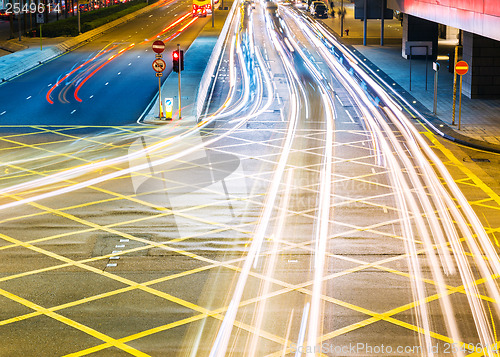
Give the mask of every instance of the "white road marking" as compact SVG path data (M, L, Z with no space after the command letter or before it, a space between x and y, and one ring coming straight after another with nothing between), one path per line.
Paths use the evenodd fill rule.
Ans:
M122 72L118 72L117 75L120 75L121 73Z
M72 114L76 112L76 108L75 110L74 110L69 114Z
M29 96L25 99L27 100L31 99L32 96Z
M88 98L92 99L94 96L95 95L92 95Z
M347 115L348 115L350 120L351 120L352 123L355 123L354 119L352 117L348 111L346 109L345 111Z
M106 82L105 85L107 86L109 83L110 82Z
M0 115L4 115L6 112L7 111L2 111L4 112L0 113Z
M343 102L342 102L337 94L335 94L336 99L339 101L342 106L344 106Z
M118 265L115 263L109 263L108 262L107 267L115 267Z

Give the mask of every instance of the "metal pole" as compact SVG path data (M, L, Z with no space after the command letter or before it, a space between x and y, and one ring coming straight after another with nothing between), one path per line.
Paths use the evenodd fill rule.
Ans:
M343 0L341 0L341 31L340 36L343 37L344 27L344 11Z
M364 10L363 29L363 46L366 46L367 44L367 0L364 0Z
M456 98L456 85L457 75L455 71L458 55L458 46L455 46L455 50L454 65L453 70L454 74L453 87L453 98L452 117L452 125L455 125L455 118Z
M384 19L386 3L386 0L381 0L382 4L381 9L381 32L380 45L383 46L384 46Z
M162 100L161 91L161 76L158 76L159 86L159 119L162 119L162 115L161 104ZM160 74L162 73L160 72L159 72Z
M427 92L428 75L428 49L429 49L427 45L426 48L426 53L425 70L425 89Z
M40 24L40 48L42 51L42 24Z
M77 6L78 22L78 33L81 34L81 29L80 14L80 10L78 0L77 1Z
M433 112L436 116L437 112L437 99L438 81L438 70L435 70L434 83L434 99L433 108Z
M179 119L182 119L181 108L181 76L182 64L180 63L178 74L178 97L179 115ZM177 48L179 55L179 60L180 58L180 44L177 44Z
M459 115L458 130L462 129L461 128L461 106L462 88L462 75L460 75L460 87L459 92L460 90L459 97Z
M18 29L19 37L19 41L22 41L21 34L21 13L19 13L18 16ZM20 8L21 10L22 8L22 2L23 1L19 0Z
M211 1L212 17L212 29L214 26L214 19L215 11L214 4L214 0ZM180 74L180 69L179 72Z
M409 80L410 82L409 87L410 92L411 90L411 82L412 66L412 48L414 47L410 46L410 69Z

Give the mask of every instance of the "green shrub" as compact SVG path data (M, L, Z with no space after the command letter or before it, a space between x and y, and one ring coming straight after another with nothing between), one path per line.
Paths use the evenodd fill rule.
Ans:
M143 0L136 0L119 4L96 10L81 13L80 20L82 33L89 31L147 6L146 2ZM43 37L74 36L78 35L78 21L77 16L73 16L69 15L68 19L63 19L43 25L42 32ZM39 36L39 28L37 28L37 36ZM150 0L150 4L154 2Z

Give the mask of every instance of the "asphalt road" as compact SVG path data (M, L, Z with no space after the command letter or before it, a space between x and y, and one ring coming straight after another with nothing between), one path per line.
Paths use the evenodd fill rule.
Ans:
M126 125L135 123L157 92L158 82L151 65L155 57L151 49L152 42L163 29L180 17L190 11L191 1L180 1L169 5L165 5L109 32L94 41L59 57L12 80L0 85L0 120L3 125L82 125L87 126ZM179 43L185 51L206 23L208 18L200 18L167 43L164 58L167 64L163 79L172 71L171 53ZM185 20L160 35L160 39L167 39L191 20L189 15ZM58 87L52 90L48 99L47 94L58 83Z
M492 164L471 161L480 154L440 140L416 122L404 127L390 117L399 113L386 97L358 82L365 75L344 52L342 59L332 63L331 43L325 47L318 40L319 28L284 5L276 10L257 3L255 10L243 9L232 25L215 83L209 112L218 113L200 122L177 122L154 130L123 127L117 138L127 131L126 142L111 141L110 150L130 155L123 161L98 161L75 168L79 174L54 176L60 165L42 166L15 155L17 151L3 146L0 150L12 158L1 170L18 170L2 179L0 211L0 355L47 356L62 355L213 356L463 356L468 349L491 348L498 323L496 273L500 203L499 156L479 153ZM61 159L93 159L92 143L100 137L71 138L74 128L56 129L49 134L60 139L57 145L37 143L37 148L58 148L50 153ZM30 140L30 133L3 136L4 145ZM63 148L84 143L82 150L63 152ZM84 103L91 94L85 85L80 93ZM51 98L72 101L70 89L66 97L54 94ZM15 183L27 182L22 188L9 190ZM351 71L338 67L338 63L351 64ZM47 181L35 181L34 177L46 177Z

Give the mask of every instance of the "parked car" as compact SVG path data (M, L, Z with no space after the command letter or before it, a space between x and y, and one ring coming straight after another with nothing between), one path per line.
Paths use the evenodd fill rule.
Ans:
M9 20L9 14L8 14L6 9L0 9L0 20Z
M328 18L328 11L327 7L325 3L321 1L315 1L310 8L310 11L311 15L317 18Z

